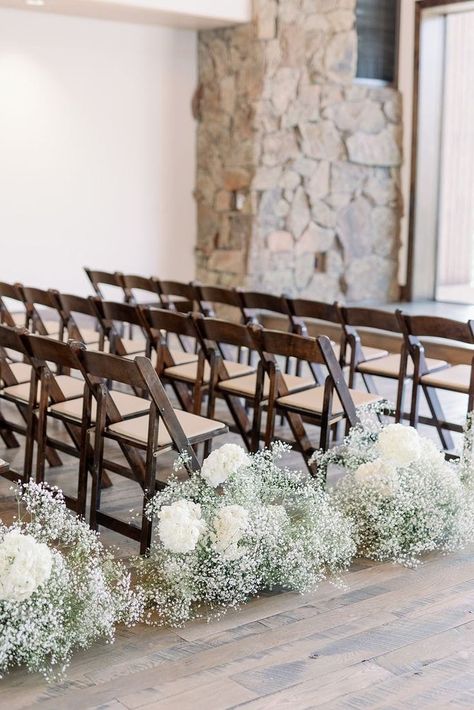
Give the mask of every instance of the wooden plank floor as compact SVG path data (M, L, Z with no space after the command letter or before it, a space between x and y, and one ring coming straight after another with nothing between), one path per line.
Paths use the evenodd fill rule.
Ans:
M289 593L257 598L242 609L211 623L197 622L178 630L149 628L141 625L133 629L120 628L115 645L100 644L75 656L65 682L49 686L38 677L17 670L0 682L0 710L36 707L46 710L127 709L194 710L244 707L250 710L273 708L378 709L474 708L474 548L449 556L432 555L418 570L358 560L344 578L344 588L325 583L314 593L306 596ZM114 487L104 492L104 503L110 511L128 511L139 506L139 492L132 482L113 476ZM48 471L48 479L70 492L74 489L76 462L64 456L66 465L61 469ZM8 482L0 479L0 517L8 523L15 511ZM104 530L105 544L120 544L123 556L136 550L136 545ZM0 456L21 465L23 450L0 450ZM446 409L461 419L465 404L449 399ZM301 468L301 458L293 452L288 458L289 465Z

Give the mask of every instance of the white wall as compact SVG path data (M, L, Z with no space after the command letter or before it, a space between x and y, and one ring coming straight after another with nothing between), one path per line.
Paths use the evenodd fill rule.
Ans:
M14 281L72 292L89 292L82 266L189 280L194 275L195 211L192 195L195 175L195 127L189 104L197 81L196 34L188 31L2 9L0 13L0 233L1 247L0 280Z

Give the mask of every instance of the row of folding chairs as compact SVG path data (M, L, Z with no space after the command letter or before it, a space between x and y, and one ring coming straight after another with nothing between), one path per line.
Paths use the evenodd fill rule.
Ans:
M318 332L321 326L328 325L336 332L335 351L342 368L346 367L349 387L355 387L356 377L361 377L369 393L378 394L374 377L393 381L395 386L392 399L396 403L394 415L397 422L406 417L414 427L420 422L436 426L443 447L448 450L455 448L450 431L461 431L460 423L446 421L438 395L438 389L468 394L468 411L472 410L474 403L470 346L474 343L473 322L461 323L446 318L414 316L369 308L347 307L304 299L298 299L237 289L183 283L86 269L98 302L104 297L104 286L117 288L115 296L127 304L150 303L174 312L197 312L213 316L224 308L226 317L245 323L263 321L273 315L280 319L282 329L295 333ZM91 307L75 297L19 287L23 294L19 296L30 316L28 323L39 332L57 332L74 337L75 324L73 308L89 313ZM113 344L115 331L103 318L100 334L96 326L82 332L82 340L91 346L103 348L103 338L111 340L112 353L127 354L136 352L136 342L131 336ZM466 346L466 363L451 365L448 360L425 356L424 340L431 339L449 341ZM399 340L391 340L390 349L369 346L363 340L368 333L397 335ZM13 286L0 283L0 314L7 311L2 304ZM41 322L41 308L57 309L56 320ZM175 349L173 365L185 365L189 355ZM419 416L421 393L426 397L430 416ZM412 387L408 412L405 413L405 393L410 383ZM11 323L19 321L15 313L13 318L2 317L3 322ZM99 318L95 311L91 318ZM133 335L130 325L128 335Z
M150 542L150 527L144 514L139 528L103 512L100 506L101 488L109 484L107 470L134 480L143 488L143 507L156 487L156 456L169 448L190 455L191 471L200 465L193 448L204 442L206 454L214 437L227 431L226 425L215 417L215 397L222 397L228 405L237 426L249 448L258 448L262 435L260 428L264 409L268 420L263 437L267 445L273 437L274 418L277 412L286 417L296 443L314 474L309 458L318 446L328 448L331 429L344 419L351 426L357 422L356 404L374 401L374 395L350 391L346 384L332 344L325 335L318 338L267 330L255 324L233 324L195 314L174 313L167 310L103 302L104 311L111 320L136 325L133 314L142 319L141 325L149 337L149 349L155 353L154 361L144 356L131 358L87 349L85 343L72 340L66 343L52 337L33 334L16 327L0 325L1 377L0 398L16 406L24 424L2 419L0 430L7 446L17 445L8 436L26 435L24 468L19 472L11 471L8 477L28 480L33 473L33 452L36 444L35 478L38 482L45 481L45 464L60 465L59 451L79 458L77 495L66 500L80 514L85 515L88 473L92 476L90 520L92 526L103 525L139 541L143 552ZM189 391L191 382L175 371L164 332L199 341L198 361L194 360L198 373L191 387L207 391L207 416L200 415L200 398L197 394L179 410L172 407L163 383L172 383L181 400L180 387ZM259 357L257 367L225 359L221 350L224 346L245 347ZM280 371L277 355L308 363L308 376L286 375ZM105 441L116 441L125 460L125 465L104 457ZM67 443L50 435L48 423L53 419L62 423L70 439ZM305 427L308 421L319 426L321 433L319 443L311 442ZM313 366L325 367L327 374L321 386ZM248 424L248 413L241 400L247 401L253 411L253 425Z

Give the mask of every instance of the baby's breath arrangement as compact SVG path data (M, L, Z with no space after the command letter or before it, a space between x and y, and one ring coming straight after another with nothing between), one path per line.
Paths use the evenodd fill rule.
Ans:
M250 456L236 445L226 444L205 459L200 473L185 481L173 478L167 488L156 495L148 506L147 514L155 523L155 538L149 557L137 562L139 578L147 593L150 612L148 620L157 623L179 625L196 616L211 617L238 606L261 590L277 586L302 592L315 588L322 579L336 575L348 566L355 551L351 523L331 502L327 493L316 488L305 475L279 467L278 461L287 447L277 443L270 449Z
M377 560L390 560L415 567L423 553L437 550L446 552L457 549L474 539L474 511L472 490L466 483L468 465L465 456L462 463L448 462L432 441L423 437L412 427L395 424L384 426L372 417L352 429L341 446L326 453L317 453L316 459L322 473L333 463L343 468L346 474L335 486L331 494L335 505L354 521L358 554Z
M30 671L42 673L49 680L62 676L70 662L74 649L88 647L101 637L113 642L117 623L135 624L142 614L143 604L141 595L131 589L129 572L102 545L96 533L90 530L84 521L72 515L67 509L61 491L31 482L16 489L19 512L17 520L8 528L0 523L0 676L13 667L24 666Z

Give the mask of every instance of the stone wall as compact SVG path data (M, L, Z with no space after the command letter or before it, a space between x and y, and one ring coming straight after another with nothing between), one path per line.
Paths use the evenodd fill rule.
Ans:
M322 300L387 301L398 297L397 272L401 208L398 171L401 161L401 97L393 88L365 86L354 82L356 62L355 0L256 0L254 21L251 25L199 34L199 87L194 105L198 124L198 161L196 195L198 210L197 276L203 281L225 285L242 285L261 290L297 294Z

